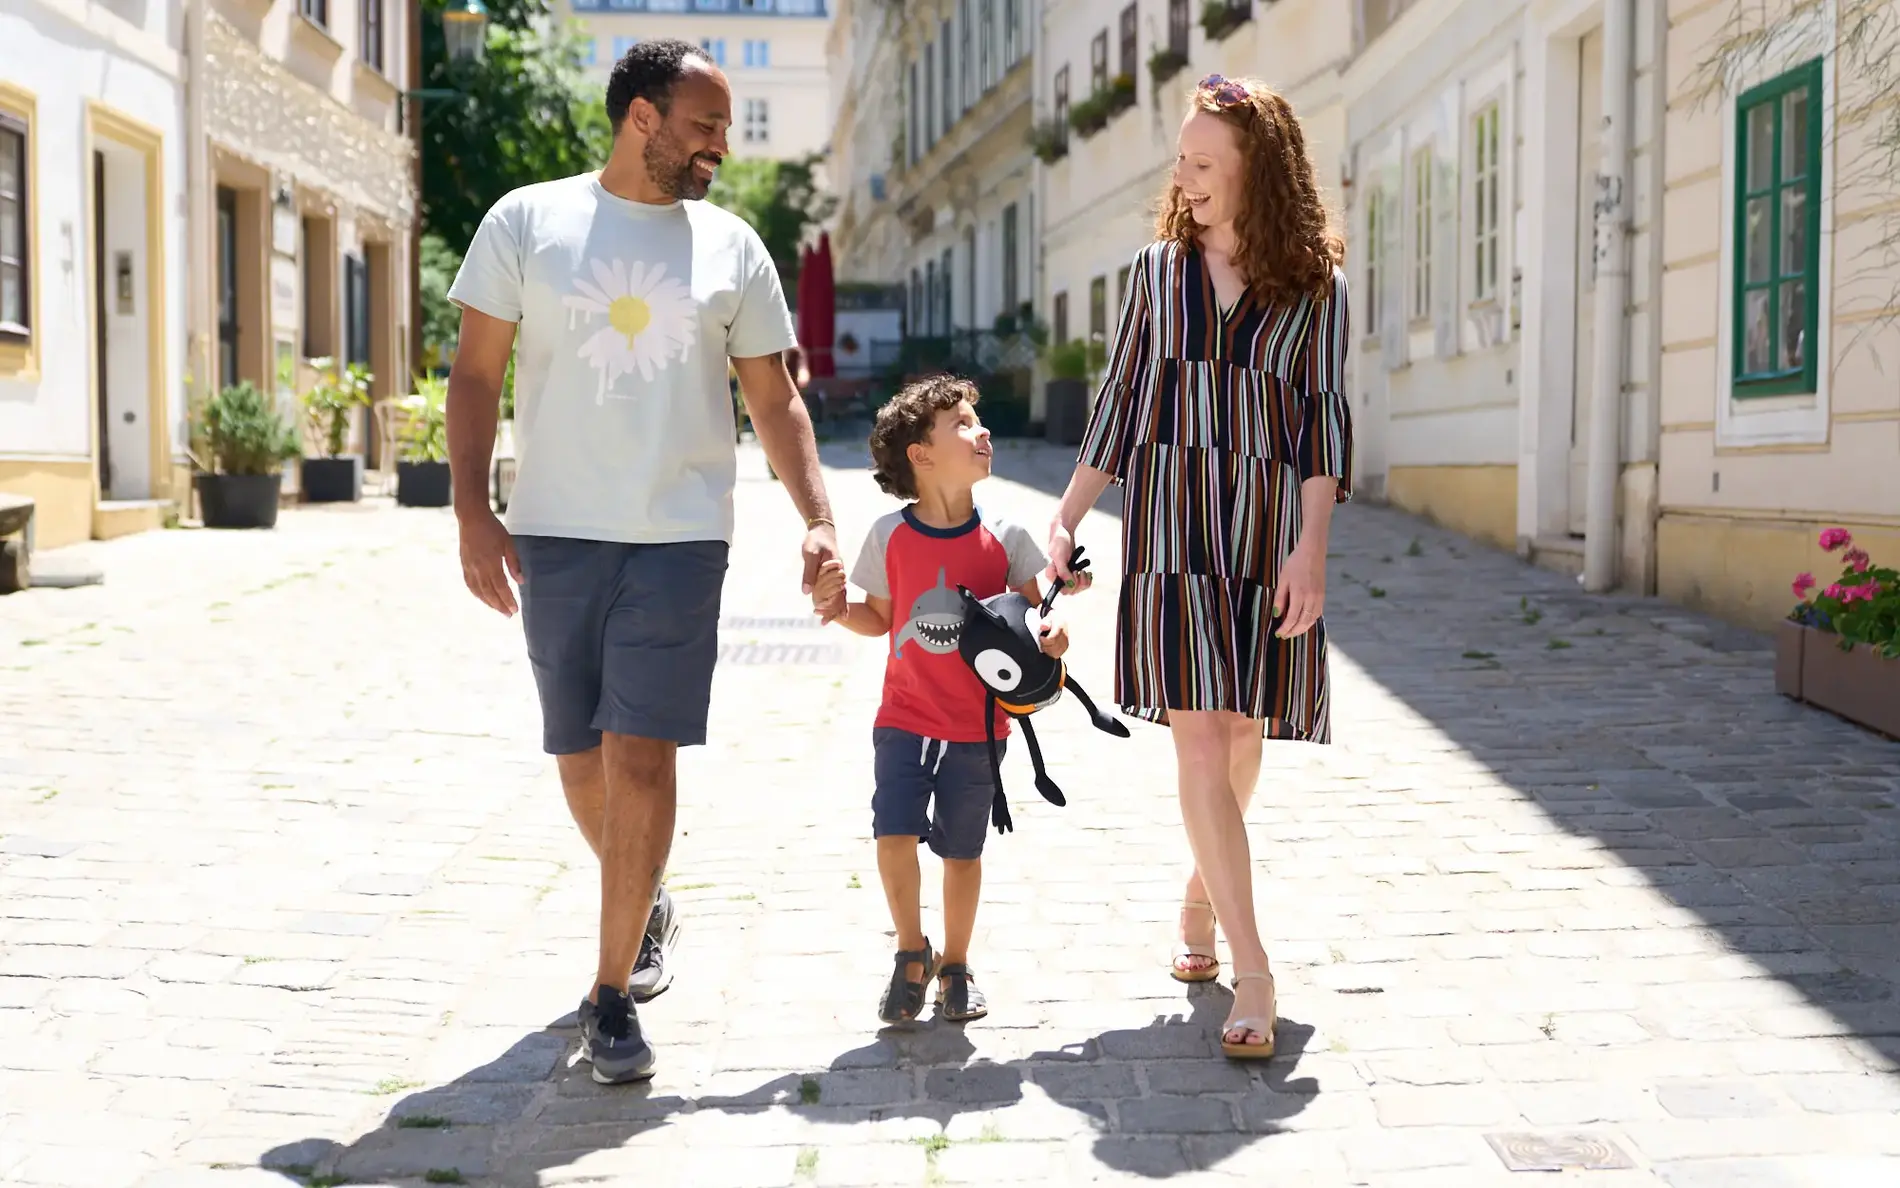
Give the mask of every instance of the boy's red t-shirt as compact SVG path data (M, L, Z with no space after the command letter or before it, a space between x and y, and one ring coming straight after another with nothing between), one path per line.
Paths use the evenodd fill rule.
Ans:
M910 505L881 517L872 528L854 566L851 581L869 595L890 599L892 620L882 702L874 725L895 728L945 742L981 742L987 739L983 715L987 692L957 652L956 639L962 612L959 584L981 599L1021 587L1046 569L1046 556L1029 531L980 508L961 526L942 530L922 523ZM1009 715L998 709L996 735L1007 735Z

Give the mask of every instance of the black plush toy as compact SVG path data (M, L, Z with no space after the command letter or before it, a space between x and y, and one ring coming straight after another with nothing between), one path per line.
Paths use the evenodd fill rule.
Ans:
M1043 653L1038 628L1063 584L1054 582L1039 607L1014 591L979 600L966 588L958 586L965 608L957 650L985 688L985 719L991 766L996 785L991 818L1000 833L1014 829L1003 788L995 732L995 708L1000 707L1019 722L1031 757L1039 793L1056 806L1066 805L1064 794L1048 774L1029 716L1059 700L1065 687L1073 691L1098 729L1118 737L1130 737L1125 723L1099 710L1082 687L1069 677L1064 662ZM1079 574L1088 564L1078 546L1071 559L1070 570Z

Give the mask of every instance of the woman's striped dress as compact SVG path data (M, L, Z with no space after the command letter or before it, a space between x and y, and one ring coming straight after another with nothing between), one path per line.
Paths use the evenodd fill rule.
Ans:
M1345 277L1337 268L1330 296L1275 303L1248 289L1224 315L1198 248L1157 242L1141 250L1131 268L1129 292L1078 460L1124 483L1123 542L1124 570L1118 623L1116 696L1126 714L1165 724L1168 710L1232 710L1260 720L1270 737L1328 742L1330 734L1324 623L1289 641L1273 636L1272 594L1279 570L1300 535L1302 479L1336 476L1339 502L1350 498L1351 432L1344 382L1349 312Z

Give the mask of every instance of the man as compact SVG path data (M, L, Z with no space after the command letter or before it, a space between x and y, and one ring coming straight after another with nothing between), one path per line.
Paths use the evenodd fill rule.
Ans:
M602 868L599 966L578 1018L595 1081L610 1083L650 1078L655 1063L628 992L637 960L641 1000L665 988L664 949L675 923L670 901L658 896L676 819L676 748L704 742L732 520L736 457L727 360L736 372L756 435L807 525L801 553L807 594L822 563L839 554L808 414L781 359L795 338L777 272L759 237L737 216L701 202L727 149L731 102L726 77L700 49L677 39L642 41L615 65L606 91L615 144L602 171L522 188L498 201L482 222L449 295L462 309L461 339L449 382L447 428L464 578L474 595L507 616L520 609L544 721L544 749L556 756L568 806ZM502 379L512 352L516 356L516 478L504 527L485 501Z

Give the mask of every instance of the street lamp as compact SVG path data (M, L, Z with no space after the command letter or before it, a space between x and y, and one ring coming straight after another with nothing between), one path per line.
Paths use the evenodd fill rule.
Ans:
M482 60L489 14L482 0L450 0L441 13L448 57L453 61Z

